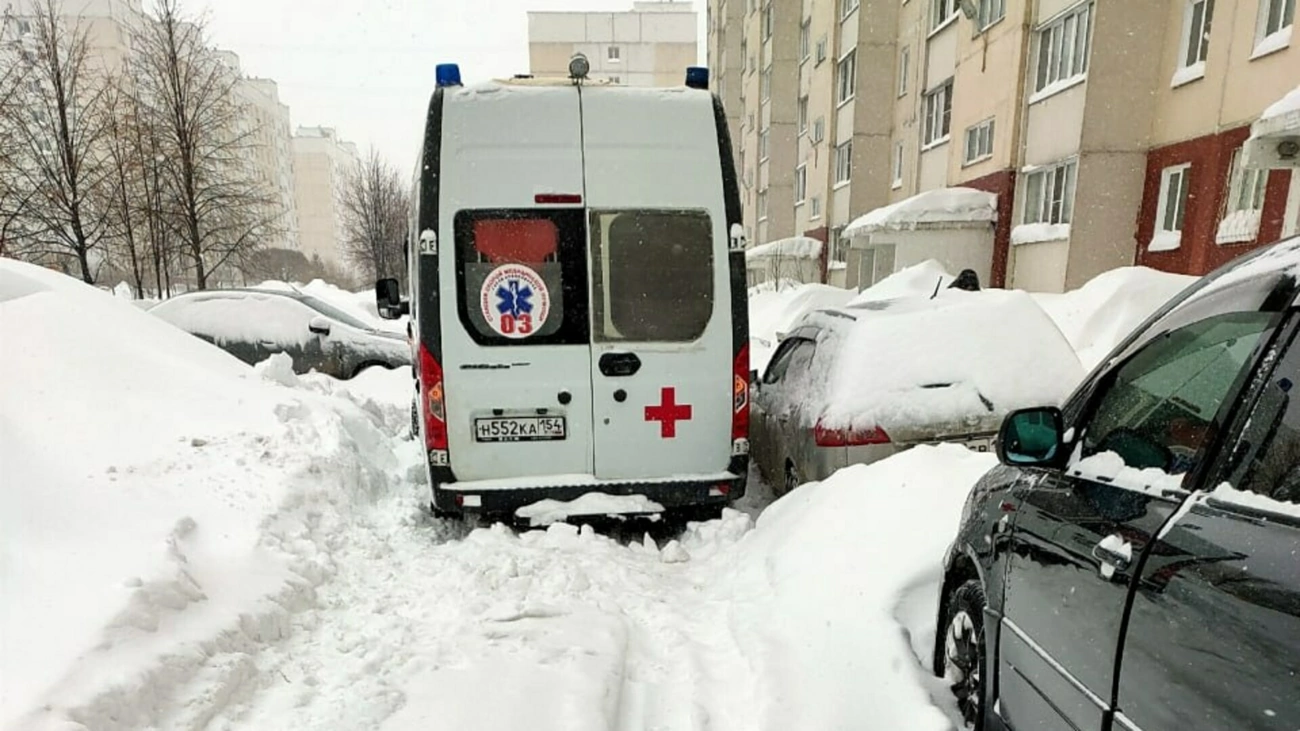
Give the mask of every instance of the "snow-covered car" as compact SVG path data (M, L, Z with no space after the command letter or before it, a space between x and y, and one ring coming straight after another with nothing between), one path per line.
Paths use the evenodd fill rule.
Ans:
M149 312L178 327L225 350L246 363L255 364L277 353L286 353L293 359L294 371L301 374L314 370L341 379L350 379L368 367L394 368L411 364L410 343L401 335L380 330L318 298L300 293L251 289L231 289L194 292L172 297L151 308Z
M1083 371L1076 354L1055 324L1027 293L992 289L975 293L949 289L933 296L868 301L806 313L784 337L754 390L751 424L752 454L766 480L789 490L805 481L821 480L849 464L872 463L916 444L954 442L987 452L1006 413L1037 402L1058 403L1082 379Z

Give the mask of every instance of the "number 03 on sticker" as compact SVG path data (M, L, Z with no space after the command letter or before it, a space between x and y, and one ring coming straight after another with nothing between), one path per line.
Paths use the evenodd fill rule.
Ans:
M505 264L493 270L485 279L481 291L481 306L483 316L494 331L502 336L515 339L527 338L542 329L548 317L551 303L548 290L542 277L531 268L518 264Z

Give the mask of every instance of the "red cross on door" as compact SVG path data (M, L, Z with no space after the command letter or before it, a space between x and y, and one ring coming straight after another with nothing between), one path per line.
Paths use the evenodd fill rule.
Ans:
M665 439L675 438L677 421L688 421L692 419L692 406L687 404L675 404L675 387L663 387L661 391L661 404L657 406L645 406L645 421L659 421L661 428L661 437Z

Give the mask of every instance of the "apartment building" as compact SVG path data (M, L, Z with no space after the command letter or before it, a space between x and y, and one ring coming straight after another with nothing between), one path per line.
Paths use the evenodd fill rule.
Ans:
M742 31L740 25L744 18L745 0L707 0L706 13L707 57L710 63L710 88L722 102L728 124L729 134L733 142L739 141L742 130L742 113L740 95L745 73L745 61L742 51Z
M233 88L244 109L251 161L262 184L277 197L280 212L279 233L276 240L267 242L268 246L275 248L299 249L298 219L295 196L294 153L290 123L289 107L280 100L277 83L269 78L239 77Z
M338 202L348 171L355 167L360 159L356 144L341 139L334 128L299 126L292 139L295 182L294 191L300 249L309 258L318 256L324 261L340 265L344 263L342 222Z
M1292 40L1295 0L1196 0L1165 7L1151 135L1137 234L1137 262L1157 268L1190 273L1205 272L1245 251L1300 231L1300 174L1291 169L1251 169L1243 147L1253 123L1267 107L1300 85L1300 38ZM1300 142L1299 119L1288 132Z
M825 281L852 287L867 286L900 268L935 258L952 270L972 268L984 282L1047 292L1077 287L1105 270L1134 263L1195 274L1295 230L1299 194L1292 170L1251 171L1249 155L1239 151L1263 109L1300 84L1300 60L1290 46L1295 0L902 0L804 0L798 20L773 12L774 30L743 23L743 43L751 45L761 29L780 41L783 24L799 28L795 206L793 229L759 228L755 243L803 233L828 242ZM740 114L747 130L751 113L789 103L774 94L755 103L746 85ZM781 220L768 197L746 196L746 219ZM745 148L745 175L750 175L753 131L737 144ZM772 136L765 157L779 160L784 137ZM770 4L748 0L760 19Z
M653 87L681 85L685 68L698 64L698 15L691 2L665 1L635 1L631 10L623 12L528 12L530 71L537 76L567 76L569 61L575 53L583 53L591 63L590 77L627 85Z

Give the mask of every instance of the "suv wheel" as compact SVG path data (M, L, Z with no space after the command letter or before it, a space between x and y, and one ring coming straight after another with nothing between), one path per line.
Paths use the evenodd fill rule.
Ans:
M969 580L958 587L948 596L945 626L942 631L943 673L956 699L959 710L969 729L983 730L984 712L984 663L986 655L983 615L986 604L985 593L979 581Z

